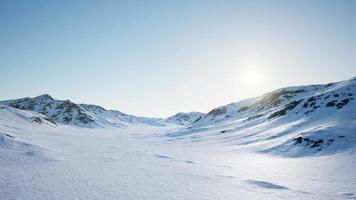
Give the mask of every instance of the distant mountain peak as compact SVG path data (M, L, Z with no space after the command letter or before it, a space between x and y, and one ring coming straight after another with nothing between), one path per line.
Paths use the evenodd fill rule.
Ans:
M182 125L189 125L193 123L205 115L204 113L196 112L190 112L186 113L182 112L180 112L164 120L167 122Z
M31 98L25 98L13 100L0 101L0 103L18 109L30 111L42 114L46 116L50 119L58 123L72 125L82 127L126 127L139 124L143 125L160 126L164 126L163 120L150 118L138 117L126 114L119 111L111 110L107 110L104 108L96 105L78 104L69 100L58 100L53 98L48 94L44 94Z
M52 98L53 97L48 94L44 94L34 97L34 99L42 99L55 100Z

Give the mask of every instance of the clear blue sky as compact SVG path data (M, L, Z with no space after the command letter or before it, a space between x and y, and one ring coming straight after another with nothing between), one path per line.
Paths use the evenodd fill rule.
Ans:
M265 92L284 86L332 82L356 76L356 1L349 0L321 1L312 0L300 1L291 0L269 1L208 0L192 1L185 0L139 1L76 1L66 0L42 1L0 0L0 99L10 99L47 93L58 99L70 99L76 102L97 104L110 109L117 109L130 114L150 116L167 116L180 111L201 111L206 112L215 107L246 98L260 95Z

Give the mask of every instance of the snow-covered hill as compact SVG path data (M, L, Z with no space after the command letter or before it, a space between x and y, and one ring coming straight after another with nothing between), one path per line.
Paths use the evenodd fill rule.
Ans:
M223 121L230 121L234 119L249 116L248 120L251 120L259 118L269 119L273 119L281 117L285 115L291 115L293 109L293 113L299 117L314 115L318 115L323 111L329 111L331 115L335 110L346 110L341 109L355 99L356 95L355 86L356 78L354 78L349 80L322 85L298 86L283 88L274 91L257 98L249 99L216 108L211 111L195 123L197 126L206 124L217 123ZM345 109L349 110L352 108L347 108Z
M166 135L172 138L181 139L186 138L189 142L210 143L218 143L227 144L239 148L251 148L255 151L289 156L323 155L341 152L345 149L356 146L356 136L355 132L356 128L356 77L348 80L335 83L331 83L323 85L314 85L283 88L266 94L260 97L246 100L216 108L195 122L187 129L183 129L179 132L173 132Z

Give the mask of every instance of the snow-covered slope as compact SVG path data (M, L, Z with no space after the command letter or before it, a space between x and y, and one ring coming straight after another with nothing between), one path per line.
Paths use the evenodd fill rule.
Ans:
M227 144L239 148L251 148L255 151L264 152L287 156L323 155L341 152L345 149L356 146L356 136L355 132L356 128L356 77L348 80L324 85L314 85L283 88L266 94L260 97L239 102L216 108L194 123L187 129L183 129L179 132L172 132L166 136L183 139L184 137L190 141L198 142L219 143Z
M24 111L8 106L4 105L0 105L0 120L4 126L5 125L6 125L14 123L21 124L40 124L48 126L55 126L58 124L50 118L46 116L39 113L28 111Z

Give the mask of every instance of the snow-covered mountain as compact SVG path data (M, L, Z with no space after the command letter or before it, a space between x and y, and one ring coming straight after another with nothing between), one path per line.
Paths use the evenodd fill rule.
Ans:
M200 119L195 124L197 125L217 123L223 121L230 121L236 118L248 116L247 120L251 120L259 118L269 120L281 117L285 115L288 116L293 113L299 117L311 116L320 114L320 112L328 112L329 114L333 114L335 110L337 111L341 110L352 101L356 95L355 88L356 77L350 80L322 85L298 86L283 88L276 90L259 97L245 100L216 108ZM346 110L350 110L350 108L346 108Z
M204 113L196 112L192 112L186 113L180 112L173 116L169 117L163 121L176 124L185 125L189 125L193 123L201 118L205 115Z
M54 122L82 127L125 127L138 125L161 126L165 126L169 124L184 125L189 125L204 115L205 114L197 112L183 113L179 113L166 119L158 118L140 117L126 114L116 110L108 110L100 106L85 104L77 104L69 100L59 100L52 98L49 94L45 94L32 98L28 97L14 100L10 100L0 101L0 105L6 105L17 109L30 111L42 114L46 116Z
M252 148L256 151L291 156L318 155L335 153L356 145L356 137L355 133L356 127L356 77L348 80L330 84L292 87L282 88L266 94L260 97L246 100L219 107L214 109L204 116L196 121L187 129L167 134L167 136L182 139L184 138L195 142L222 143L244 148Z
M32 98L25 98L13 100L0 101L0 104L10 106L14 108L36 112L44 115L56 122L61 124L65 124L77 126L82 127L126 127L135 125L139 124L143 124L157 126L163 126L164 124L160 122L162 119L149 118L130 115L114 110L107 110L99 106L93 105L81 104L77 104L69 100L59 100L53 99L49 94L45 94Z

